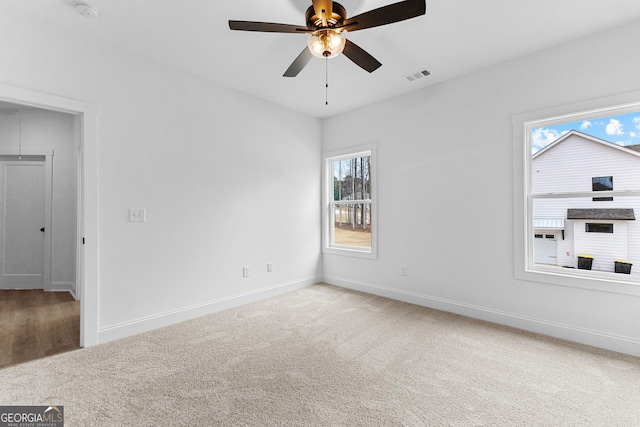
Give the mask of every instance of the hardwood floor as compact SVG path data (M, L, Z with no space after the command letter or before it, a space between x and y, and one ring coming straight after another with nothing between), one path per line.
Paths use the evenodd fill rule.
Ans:
M68 292L45 292L41 290L0 290L0 369L5 367L48 356L80 348L79 344L80 328L80 302L75 300Z

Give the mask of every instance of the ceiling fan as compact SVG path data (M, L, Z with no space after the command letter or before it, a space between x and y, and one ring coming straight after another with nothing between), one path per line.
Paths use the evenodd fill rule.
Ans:
M305 15L306 26L302 26L265 22L243 21L229 20L230 30L284 33L309 34L308 45L298 56L284 73L283 77L296 77L314 56L320 58L332 58L342 53L357 65L370 73L379 68L382 64L363 49L343 36L344 31L351 32L389 24L413 18L425 14L426 6L426 0L406 0L385 6L348 18L344 7L338 3L330 0L313 0Z

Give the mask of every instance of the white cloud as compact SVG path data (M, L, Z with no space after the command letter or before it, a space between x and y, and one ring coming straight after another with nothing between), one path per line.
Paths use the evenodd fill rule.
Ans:
M634 125L634 131L630 131L629 134L631 138L640 138L640 116L637 116L632 119L632 121Z
M583 121L580 127L581 130L585 130L592 126L592 123L589 121L585 121L587 120Z
M541 128L537 128L532 131L532 135L531 139L532 143L532 152L534 153L540 150L562 136L569 132L568 131L564 131L560 133L555 129Z
M608 125L607 123L605 130L608 136L609 135L624 135L623 126L621 122L615 119L610 119L610 121Z

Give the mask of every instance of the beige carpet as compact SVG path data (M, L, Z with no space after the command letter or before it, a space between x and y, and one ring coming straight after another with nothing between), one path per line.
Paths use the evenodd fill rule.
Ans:
M315 286L129 338L0 370L0 405L65 405L66 426L240 426L244 425L343 426L640 426L640 359L547 338L412 305L329 286Z

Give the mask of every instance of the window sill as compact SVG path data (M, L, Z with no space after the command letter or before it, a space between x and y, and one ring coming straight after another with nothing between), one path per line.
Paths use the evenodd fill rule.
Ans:
M354 247L355 248L341 247L323 247L323 253L336 255L356 257L366 259L377 259L377 254L370 250L365 250Z
M640 276L609 272L566 268L555 266L537 266L520 270L516 270L516 278L524 280L596 291L621 294L627 295L640 296Z

